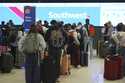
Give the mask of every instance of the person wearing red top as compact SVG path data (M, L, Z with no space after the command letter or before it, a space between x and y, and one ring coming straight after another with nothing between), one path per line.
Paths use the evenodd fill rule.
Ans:
M88 33L89 38L88 41L88 46L90 49L90 59L92 59L93 53L93 40L95 39L93 39L95 35L95 30L93 25L91 24L90 23L90 19L88 17L86 20L85 18L85 23L84 27L85 27Z

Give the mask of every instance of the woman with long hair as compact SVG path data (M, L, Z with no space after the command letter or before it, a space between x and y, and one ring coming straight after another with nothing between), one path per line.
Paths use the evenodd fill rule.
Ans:
M32 24L28 33L23 43L22 48L25 55L25 71L26 83L40 83L40 60L43 59L43 54L46 47L46 44L44 39L43 36L38 33L36 29L36 25L34 24Z

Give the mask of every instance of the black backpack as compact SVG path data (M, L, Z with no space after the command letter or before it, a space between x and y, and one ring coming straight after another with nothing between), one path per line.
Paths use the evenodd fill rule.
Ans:
M12 32L11 30L9 34L8 41L10 43L12 43L16 41L18 35L18 31L14 30Z
M81 38L79 39L80 43L80 48L84 48L84 40L85 34L82 28L84 26L82 26L79 31Z
M64 42L63 41L64 39L63 34L61 30L57 30L56 32L56 30L52 30L51 32L50 39L51 45L56 48L58 48L62 47Z

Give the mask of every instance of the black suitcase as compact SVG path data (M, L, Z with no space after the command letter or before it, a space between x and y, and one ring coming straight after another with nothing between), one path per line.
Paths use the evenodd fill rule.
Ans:
M13 67L13 59L12 55L8 52L4 53L2 53L1 56L1 69L2 73L10 73Z
M45 59L44 60L42 64L41 64L43 68L42 67L41 74L43 75L41 75L43 83L56 83L56 78L57 78L56 74L57 76L56 72L57 74L56 66L54 60L50 59L51 58L47 58Z
M80 63L81 66L88 66L88 53L86 52L81 52Z

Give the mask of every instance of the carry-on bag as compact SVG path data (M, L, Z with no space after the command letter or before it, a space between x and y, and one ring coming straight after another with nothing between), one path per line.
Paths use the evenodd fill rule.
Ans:
M13 56L8 52L4 53L2 53L1 56L1 71L4 73L10 73L13 67Z
M80 65L83 66L88 66L88 53L86 52L81 51L80 61Z
M55 82L57 78L57 73L56 69L57 71L55 61L49 57L46 57L43 61L42 65L40 66L44 67L42 69L42 73L41 71L42 75L42 79L43 83L55 83Z
M66 54L64 54L61 56L60 65L60 74L63 75L69 75L70 73L70 55Z
M105 58L104 71L104 78L108 80L114 80L121 79L123 76L123 60L122 56L110 56Z

